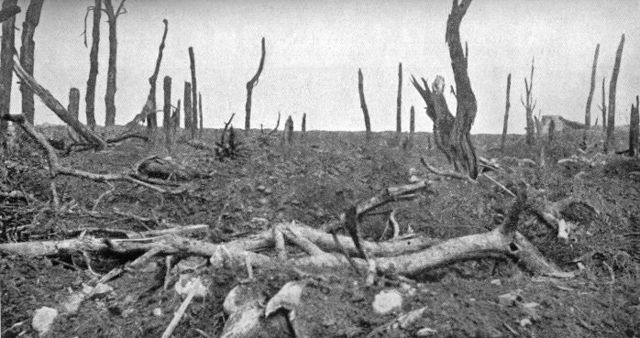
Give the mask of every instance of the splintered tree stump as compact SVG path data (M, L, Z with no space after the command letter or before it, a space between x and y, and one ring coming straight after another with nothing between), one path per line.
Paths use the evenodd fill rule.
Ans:
M585 109L585 130L590 128L591 124L591 107L593 96L595 89L596 74L598 57L599 55L600 44L598 43L595 50L590 83L590 88Z
M117 88L116 82L117 70L117 20L121 14L126 13L126 9L124 7L125 0L121 0L116 10L113 6L112 0L103 0L105 7L104 11L108 17L109 33L109 52L107 78L107 85L105 99L105 105L106 109L105 114L105 126L111 126L115 125L116 108L115 103L115 96Z
M12 15L2 23L2 32L0 56L0 159L6 148L8 133L8 122L1 117L10 114L10 105L12 82L12 68L15 62L20 62L13 58L14 50L15 28L14 30L15 20L15 16ZM9 10L9 8L15 8L17 4L17 0L3 0L2 5L2 10Z
M510 107L510 99L511 77L511 73L508 74L507 81L506 98L505 111L503 123L503 127L500 150L503 151L505 145L508 128L509 111Z
M358 88L361 108L363 112L366 131L366 138L369 142L371 135L371 127L369 113L366 102L364 93L363 80L363 75L361 69L358 69Z
M285 124L284 128L283 141L285 145L289 146L293 144L293 132L294 128L293 121L291 116L289 116L286 121Z
M183 104L184 110L184 124L185 132L190 132L193 127L192 100L191 102L192 96L192 88L190 82L185 81L184 86Z
M80 93L79 89L75 88L71 88L69 94L69 101L68 110L71 116L73 116L77 121L79 118L79 107ZM71 127L67 127L69 135L70 135L74 142L80 142L79 137Z
M302 119L301 126L302 135L303 137L306 132L306 118L307 114L305 113L304 112Z
M402 107L402 84L403 80L402 67L402 63L399 63L398 70L398 84L396 114L396 132L398 136L399 137L402 131L402 111L401 113Z
M188 50L189 55L190 65L192 92L192 104L191 113L192 115L191 122L192 120L190 134L191 132L191 138L194 139L196 138L198 129L198 103L196 73L195 55L193 47L189 47Z
M170 150L172 146L172 129L171 108L172 110L171 101L171 90L172 80L170 76L165 76L163 84L164 97L163 118L163 128L165 136L165 145L168 150Z
M534 59L532 59L531 69L529 81L525 76L524 80L525 90L525 100L521 99L522 104L525 109L526 119L526 141L527 145L533 145L535 142L535 134L534 136L535 129L533 115L535 109L538 101L534 101L532 94L533 81L534 69Z
M639 151L638 146L639 146L640 120L639 114L640 98L639 96L636 96L636 102L634 106L632 103L630 119L629 144L629 148L628 155L632 157L637 156Z

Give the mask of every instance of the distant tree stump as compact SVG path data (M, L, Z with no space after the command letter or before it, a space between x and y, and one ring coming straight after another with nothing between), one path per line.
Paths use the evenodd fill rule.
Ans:
M293 121L291 116L289 116L286 121L285 123L284 130L283 141L285 145L289 146L293 144L293 132L294 128Z

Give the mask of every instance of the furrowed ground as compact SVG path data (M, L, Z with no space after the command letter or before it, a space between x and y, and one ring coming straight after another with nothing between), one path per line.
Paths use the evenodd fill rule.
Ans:
M498 162L504 170L491 175L505 186L521 180L542 191L552 202L569 196L590 202L600 213L589 216L578 209L563 215L578 225L566 243L530 217L522 217L518 228L549 259L566 271L582 269L576 278L562 279L533 276L507 260L483 260L458 263L427 272L405 282L381 278L372 286L365 286L363 279L351 270L318 271L324 279L305 290L305 310L297 316L308 321L312 336L363 337L403 313L426 306L426 311L408 326L377 331L371 336L390 337L413 336L430 328L434 337L640 337L640 247L638 243L640 203L640 162L617 155L602 155L591 149L585 156L590 162L555 163L576 153L582 134L561 134L545 150L545 166L518 166L516 159L529 158L540 164L539 147L527 148L523 136L510 136L504 154L496 150L500 136L482 135L474 137L480 155ZM425 236L443 239L483 232L497 227L514 199L493 184L480 180L478 184L431 175L420 163L420 157L438 168L448 168L445 158L435 149L427 150L427 134L417 133L413 149L404 150L395 145L393 133L376 133L368 144L362 132L307 132L303 138L296 132L294 146L283 147L279 134L270 137L254 132L248 136L242 132L237 134L245 148L242 158L220 162L210 152L179 144L170 154L176 161L211 175L191 182L189 192L171 196L121 182L109 185L71 177L56 177L60 206L54 209L45 159L34 145L15 152L7 163L8 179L0 184L1 191L20 191L34 195L35 201L0 197L1 242L60 239L78 236L73 230L103 228L139 231L164 228L171 224L209 224L210 231L190 236L219 243L262 231L279 222L300 222L316 228L335 218L350 204L371 197L385 187L409 183L411 174L433 181L429 189L416 200L397 205L396 216L402 234L410 229ZM170 287L165 289L164 257L156 257L144 269L125 273L108 284L115 290L105 296L85 300L76 314L58 316L49 337L160 337L183 299ZM48 258L28 258L0 255L0 282L2 313L2 337L37 336L30 323L35 310L43 306L55 307L89 281L136 257L71 254ZM220 336L226 319L221 304L229 291L248 277L245 269L216 269L208 265L198 272L210 280L208 297L192 302L174 333L175 337ZM98 173L121 172L149 155L169 156L168 152L133 139L100 153L84 152L61 157L63 164ZM286 283L302 277L285 265L278 270L255 268L255 278L270 297ZM372 310L374 296L386 288L403 290L402 308L381 316ZM386 213L364 218L361 228L364 239L375 241L389 238ZM500 304L498 296L508 293L520 295L519 303L538 302L534 316L521 307ZM207 130L201 139L212 144L220 131ZM598 142L600 132L591 131L589 145ZM620 131L617 138L622 149L626 134ZM44 131L51 135L62 132L51 127Z

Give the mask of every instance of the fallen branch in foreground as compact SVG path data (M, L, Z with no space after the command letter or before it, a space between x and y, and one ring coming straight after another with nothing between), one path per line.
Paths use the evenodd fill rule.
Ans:
M187 187L181 187L177 189L171 190L152 183L145 182L143 177L134 172L129 172L117 174L98 174L72 168L61 165L55 150L49 143L44 136L40 133L25 119L23 115L5 115L3 118L19 125L21 129L37 143L45 153L49 167L49 171L52 179L59 175L73 176L91 180L98 182L119 181L123 181L139 185L156 191L162 193L178 194L186 191Z

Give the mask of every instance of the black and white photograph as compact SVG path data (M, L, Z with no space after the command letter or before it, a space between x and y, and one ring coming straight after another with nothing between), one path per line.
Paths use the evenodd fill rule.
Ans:
M0 338L187 337L193 338L316 337L446 337L528 338L640 337L640 0L0 0Z

